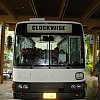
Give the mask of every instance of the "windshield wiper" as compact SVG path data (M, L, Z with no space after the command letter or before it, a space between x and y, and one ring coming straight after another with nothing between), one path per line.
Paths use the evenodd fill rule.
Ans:
M34 67L30 66L29 65L28 69L32 69Z
M69 67L68 63L69 62L65 63L65 67L68 69L70 69L70 65Z

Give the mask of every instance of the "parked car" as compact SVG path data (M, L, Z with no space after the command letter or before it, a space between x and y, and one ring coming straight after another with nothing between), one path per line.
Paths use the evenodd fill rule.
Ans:
M12 74L12 70L4 70L3 72L3 76L7 78L10 78L11 79Z

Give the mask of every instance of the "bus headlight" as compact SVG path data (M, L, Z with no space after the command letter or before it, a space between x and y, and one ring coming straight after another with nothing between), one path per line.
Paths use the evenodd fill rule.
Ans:
M18 84L17 87L19 90L28 90L29 86L26 84Z
M84 77L84 73L82 72L77 72L75 75L76 80L82 80Z
M27 90L28 89L28 85L23 85L23 89Z
M81 84L71 84L70 86L71 90L82 90L83 89L83 85Z
M22 89L23 88L22 84L18 84L18 89Z
M77 89L82 89L82 85L81 84L77 84Z
M76 89L76 85L75 84L71 84L71 89L73 90L74 89L75 90Z

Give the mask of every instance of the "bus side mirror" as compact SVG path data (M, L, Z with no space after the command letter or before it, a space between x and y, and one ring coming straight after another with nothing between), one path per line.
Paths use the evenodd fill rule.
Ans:
M7 48L10 49L11 49L12 43L12 38L13 37L9 36L7 38Z

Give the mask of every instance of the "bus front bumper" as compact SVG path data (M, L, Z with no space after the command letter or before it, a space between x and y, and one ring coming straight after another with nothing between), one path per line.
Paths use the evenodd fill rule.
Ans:
M13 94L15 99L34 99L32 98L37 99L43 99L44 97L43 98L43 93L24 93L18 92L14 92ZM85 92L78 92L74 93L56 93L56 98L53 99L60 99L58 98L65 99L84 99L85 97ZM50 99L51 99L51 98L50 97Z

